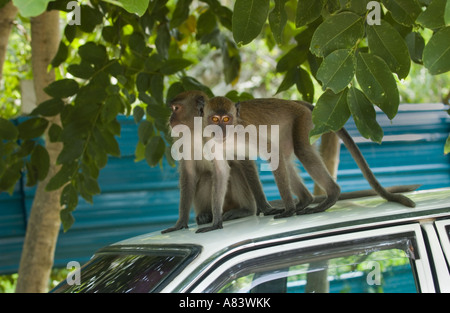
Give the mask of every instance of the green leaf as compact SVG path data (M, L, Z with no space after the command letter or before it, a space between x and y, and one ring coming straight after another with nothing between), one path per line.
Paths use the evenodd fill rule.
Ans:
M43 102L36 107L30 114L31 115L35 115L50 116L54 116L58 114L62 111L64 107L64 103L61 99L57 98L54 98Z
M300 45L297 45L288 51L278 62L276 67L276 71L279 72L285 72L303 63L306 60L308 49Z
M128 44L130 48L130 50L138 56L143 56L146 48L146 44L144 36L139 32L134 31L130 36L128 40Z
M65 232L66 232L71 228L75 221L75 220L70 209L66 208L60 211L60 217L62 224L64 233Z
M446 154L450 153L450 135L449 135L446 141L444 149L444 154Z
M101 11L97 9L91 7L87 5L81 5L80 8L80 25L77 25L77 28L81 29L83 32L88 33L92 33L97 25L101 24L103 21L103 15Z
M44 89L45 92L52 97L57 98L66 98L74 95L78 92L79 88L78 84L75 80L71 79L61 79L50 84L46 87Z
M95 140L100 146L103 149L108 153L113 156L120 157L120 149L118 143L113 134L108 131L103 131L97 128L97 127L95 128L94 129L94 136Z
M317 74L317 78L322 82L324 91L327 88L331 89L334 93L338 93L347 87L353 78L355 73L355 59L353 51L345 49L341 49L333 52L326 57L319 68Z
M164 82L164 76L159 74L157 74L152 76L150 83L150 92L153 97L158 103L158 104L162 104L163 102Z
M444 19L445 25L450 25L450 1L447 0L446 6L445 8Z
M72 75L75 77L84 79L88 79L92 77L95 72L95 70L93 66L92 67L90 63L83 61L79 64L71 64L67 67L67 71Z
M77 138L73 138L73 139L69 141L65 141L64 144L63 148L57 159L57 163L59 164L63 164L72 162L80 158L83 152L85 142Z
M423 38L419 33L415 32L410 32L405 38L406 43L408 47L409 53L411 57L411 60L419 64L423 64L423 51L425 46L425 42Z
M11 195L17 182L20 178L23 165L23 160L19 160L10 166L9 166L4 170L3 174L0 178L0 191L8 191Z
M107 124L114 120L117 116L122 110L123 109L122 104L122 102L120 96L115 95L117 96L108 96L103 106L102 107L101 115L101 119L104 124Z
M309 73L301 67L299 68L298 69L298 73L296 79L296 85L297 89L302 95L302 99L305 101L310 102L312 103L314 99L314 86Z
M47 127L49 122L45 118L35 117L37 118L32 118L25 121L18 125L19 137L20 138L24 140L29 139L40 137L43 134Z
M11 140L15 140L19 134L18 130L14 124L8 120L4 119L5 118L0 117L0 139Z
M367 4L372 0L346 0L346 7L349 10L358 14L362 14L366 13L367 9Z
M363 37L364 29L364 19L352 12L343 12L332 16L327 19L321 24L319 26L314 33L311 41L310 48L311 52L318 56L322 57L326 56L335 50L342 49L349 49L353 48L359 39Z
M142 122L141 121L145 114L145 112L143 108L139 106L135 106L133 109L133 117L136 124L140 122Z
M108 2L121 7L123 8L130 13L134 13L139 15L140 16L144 15L145 11L146 12L149 5L149 0L104 0L102 1Z
M400 79L406 78L408 76L410 68L410 57L407 45L403 38L400 35L388 22L381 20L381 24L369 26L367 28L367 35L369 47L372 53L382 58L388 65L392 72L397 73Z
M269 17L269 22L272 33L275 39L278 44L282 44L283 35L283 31L287 22L287 14L285 9L285 5L287 0L275 0L275 4L274 9L270 12Z
M53 123L49 129L48 134L50 141L51 142L55 142L59 141L60 136L62 129L59 125Z
M196 28L197 26L197 34L196 36L197 40L200 40L207 35L212 33L217 27L217 23L215 15L211 9L208 9L198 17Z
M418 16L422 11L419 3L415 0L382 0L382 2L386 8L390 11L394 20L403 25L409 26L413 24Z
M153 124L149 121L145 120L139 124L138 131L138 136L139 140L143 145L147 145L151 137L153 136L154 132Z
M232 31L235 42L239 45L244 45L249 43L259 35L267 19L270 5L270 0L236 0L234 7L232 19Z
M62 191L60 199L60 205L63 206L70 211L73 211L76 207L78 203L78 196L77 192L75 188L72 184L67 184Z
M171 40L171 36L167 24L163 24L158 27L157 32L157 36L155 41L155 45L159 55L166 59L168 58L168 52Z
M89 155L92 156L98 168L100 169L107 165L108 157L107 153L103 147L98 144L95 140L90 140L87 147Z
M53 59L51 63L52 67L57 67L67 59L68 55L68 48L61 40L57 53Z
M330 132L330 131L335 132L341 129L345 125L351 114L347 104L347 93L348 89L345 89L337 94L336 94L329 90L323 93L318 100L312 114L312 119L315 127L310 132L310 144L314 143L322 134Z
M380 107L385 114L391 119L393 119L397 113L399 104L399 95L396 82L391 72L385 62L377 56L366 53L360 53L357 58L356 77L361 88L366 96L375 104Z
M50 164L50 160L49 155L47 151L44 147L40 145L36 145L31 155L31 164L37 171L37 178L40 182L41 181L45 179L48 173Z
M204 92L210 97L214 97L214 95L210 89L210 88L202 84L197 80L196 79L189 76L185 76L181 78L181 83L186 91L193 90L200 90Z
M426 45L424 49L423 58L424 64L431 74L435 75L439 74L444 73L450 70L450 26L448 26L433 34L433 35Z
M63 164L61 168L50 180L46 187L45 186L46 191L51 191L56 190L60 188L73 179L77 169L77 162L71 162L73 163Z
M84 176L84 181L83 179L85 190L91 195L95 195L100 193L101 191L100 187L97 180L89 176L85 175Z
M26 168L26 178L27 176L26 186L29 187L34 186L37 182L37 169L33 166L32 166L30 162L26 162L25 166Z
M308 24L316 20L320 16L323 9L327 1L323 0L299 0L297 6L295 23L297 28Z
M173 59L170 59L164 62L161 68L161 73L164 75L171 75L176 73L184 69L190 65L192 64L192 62L188 60L181 58L177 58Z
M79 46L78 53L82 60L90 64L93 64L97 66L101 66L106 63L108 59L106 49L106 47L100 44L97 44L93 42L88 42L80 47Z
M146 146L145 151L145 157L147 162L149 166L153 167L157 165L164 155L165 151L165 144L163 140L160 136L153 136Z
M64 34L69 43L70 43L76 38L77 32L77 25L66 25L66 26L64 30Z
M428 6L426 10L420 13L420 14L417 18L416 22L420 24L425 27L433 29L433 28L437 28L445 26L445 22L444 17L446 8L447 0L433 0Z
M283 80L277 90L276 94L287 90L297 82L298 74L298 68L294 67L287 71Z
M139 162L145 159L145 147L142 143L141 141L138 141L136 146L135 153L135 158L134 162Z
M175 28L179 26L188 18L189 14L189 6L191 5L192 1L193 0L178 0L170 22L170 26L171 28Z
M24 17L33 17L37 16L41 14L45 11L47 7L49 2L53 1L55 0L12 0L14 5L19 9L20 14Z
M151 76L150 74L143 72L141 72L137 75L136 80L136 87L139 93L140 92L145 92L149 89Z
M358 89L354 87L351 87L348 92L347 97L347 103L356 125L361 135L366 138L376 142L381 143L383 135L383 131L379 125L376 120L376 114L375 110L373 106L363 93Z

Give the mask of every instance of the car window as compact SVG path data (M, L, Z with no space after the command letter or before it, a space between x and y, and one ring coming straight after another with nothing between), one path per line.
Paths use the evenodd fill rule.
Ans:
M403 249L390 249L368 253L362 253L339 257L329 257L308 262L304 261L297 262L293 259L291 263L281 267L257 271L230 281L217 292L224 293L246 292L252 293L269 292L297 293L312 292L350 293L402 292L417 292L409 257Z
M121 246L103 250L99 252L85 265L81 269L81 278L79 284L70 284L65 280L51 292L78 293L145 293L159 291L164 287L164 283L169 276L180 270L198 254L199 250L196 246L190 246L174 247L168 246L163 248L152 246Z
M333 238L316 240L321 245L311 245L307 242L301 242L301 248L287 249L296 244L267 248L272 253L255 257L257 252L252 252L247 256L241 256L242 260L238 262L229 261L232 266L222 272L204 291L208 292L231 293L238 292L251 293L274 292L283 293L328 292L334 293L391 292L414 293L422 290L418 282L417 275L431 277L431 272L428 262L422 236L420 240L420 249L418 249L416 232L409 232L400 234L385 235L333 242ZM358 235L346 235L338 238L358 238ZM420 261L419 250L425 255L425 259ZM373 233L383 233L382 229ZM416 270L419 263L420 271ZM225 264L220 266L225 269Z
M447 263L448 268L450 271L450 220L441 220L435 222L436 227L439 238Z

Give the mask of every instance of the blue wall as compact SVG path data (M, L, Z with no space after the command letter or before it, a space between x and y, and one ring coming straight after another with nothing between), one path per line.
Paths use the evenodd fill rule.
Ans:
M69 232L59 234L54 266L65 267L68 261L86 262L98 248L122 239L172 226L178 218L178 170L164 163L162 167L149 168L145 161L134 163L134 152L137 141L137 127L132 119L121 117L122 134L119 139L122 158L110 158L106 167L102 170L99 178L102 194L94 197L94 205L88 204L81 199L74 215L76 221ZM348 122L346 127L357 142L372 169L379 180L384 186L404 184L422 184L421 189L427 189L450 186L450 156L443 155L443 147L450 130L450 117L442 108L431 105L403 106L393 123L380 113L377 118L385 133L385 137L381 146L361 139L352 120ZM12 196L0 192L0 273L9 273L17 271L26 225L35 189L24 187L25 182L21 182L16 188ZM338 177L343 192L370 188L346 149L342 145ZM261 176L267 197L271 200L280 198L271 173L263 172ZM312 188L313 183L305 171L301 171L307 187Z

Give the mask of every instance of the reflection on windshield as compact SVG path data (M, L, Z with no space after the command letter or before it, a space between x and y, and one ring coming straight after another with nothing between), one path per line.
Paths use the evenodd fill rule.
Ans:
M80 270L81 279L79 284L69 285L65 280L51 292L66 293L145 293L159 291L170 281L169 275L174 274L195 258L201 250L198 246L192 245L169 245L164 247L154 246L148 246L145 248L141 246L126 246L107 248L101 251L97 254L85 265Z

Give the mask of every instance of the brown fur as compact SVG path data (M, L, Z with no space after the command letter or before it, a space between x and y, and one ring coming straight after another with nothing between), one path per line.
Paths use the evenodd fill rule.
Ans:
M192 203L196 214L196 220L199 225L208 223L212 221L212 209L211 204L213 191L212 184L214 172L211 162L206 160L180 160L180 195L179 218L175 226L163 231L164 233L173 231L188 227L189 213ZM228 220L247 216L255 214L257 209L257 204L259 209L267 209L271 208L265 197L260 184L256 167L252 161L229 161L230 171L230 178L227 185L223 209L223 220ZM203 115L203 103L210 100L205 93L198 91L188 91L180 94L170 102L172 113L169 119L169 123L171 127L181 124L188 126L192 131L194 127L194 117ZM253 177L256 177L257 182L255 182ZM251 187L249 179L253 185ZM251 191L256 188L256 192Z

